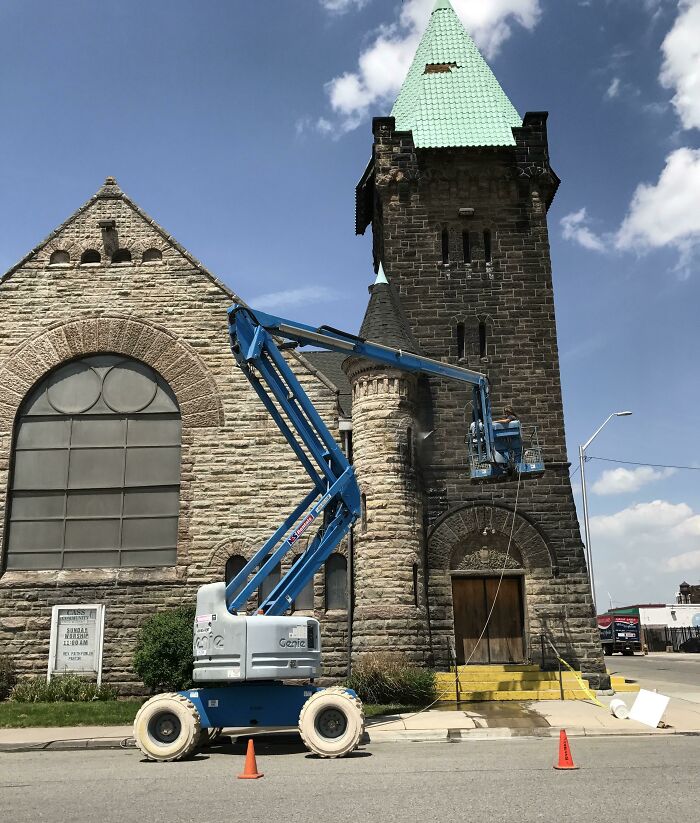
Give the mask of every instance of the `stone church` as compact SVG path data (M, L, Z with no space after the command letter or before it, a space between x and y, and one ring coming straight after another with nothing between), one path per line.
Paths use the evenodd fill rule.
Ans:
M325 352L285 353L325 422L353 460L362 492L362 519L293 606L322 620L325 674L339 679L362 652L392 649L439 668L458 662L540 662L543 632L572 664L597 680L603 664L566 456L546 213L560 183L549 162L545 112L519 116L447 1L439 0L390 116L373 119L371 157L356 189L356 232L372 229L375 273L361 336L488 374L495 411L512 406L526 426L536 426L547 468L541 479L475 486L470 482L465 439L470 418L469 394L461 384L421 378L356 358ZM198 585L234 575L281 521L304 482L301 467L236 366L227 344L226 310L237 297L108 178L96 194L2 277L0 288L0 505L3 509L0 578L0 652L12 655L23 673L46 671L52 606L99 603L105 606L104 677L126 693L139 690L129 663L138 629L149 614L193 602ZM290 567L304 547L298 543L261 592Z

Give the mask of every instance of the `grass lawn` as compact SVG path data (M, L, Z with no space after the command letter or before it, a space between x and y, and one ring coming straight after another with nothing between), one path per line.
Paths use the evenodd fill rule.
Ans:
M47 703L20 703L8 701L0 702L0 728L54 727L127 725L133 722L135 715L143 701L138 700L121 700L119 701L97 701L82 703L59 702ZM396 704L386 705L364 704L366 718L387 714L418 712L421 707Z
M115 701L97 701L81 703L60 702L48 703L21 703L8 701L0 702L0 728L56 727L65 726L92 726L127 725L133 722L136 712L143 702L138 700Z

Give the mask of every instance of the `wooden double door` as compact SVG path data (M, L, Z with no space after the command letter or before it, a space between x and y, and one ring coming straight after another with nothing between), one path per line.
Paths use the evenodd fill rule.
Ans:
M480 576L476 577L452 577L453 604L457 663L462 664L468 661L475 664L519 663L525 660L523 590L523 580L521 576L505 577L501 580L497 577Z

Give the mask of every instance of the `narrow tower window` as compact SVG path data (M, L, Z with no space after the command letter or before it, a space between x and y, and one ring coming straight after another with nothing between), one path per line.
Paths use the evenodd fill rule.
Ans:
M361 497L361 532L364 533L367 531L367 517L366 494L362 492Z
M492 262L492 234L490 230L484 230L483 234L484 248L485 262L488 263Z
M449 261L449 232L447 228L442 229L441 239L442 261L446 265Z
M471 240L469 231L462 231L463 259L465 263L471 263L472 261Z
M419 581L418 570L418 564L414 563L412 568L413 576L413 590L414 604L416 608L419 606L419 592L418 585Z
M407 427L407 449L406 447L407 464L412 467L413 464L413 431L412 427Z
M487 356L487 333L486 326L485 322L481 321L478 328L479 334L479 356L483 358Z
M464 323L458 323L456 327L457 349L457 354L458 358L464 358L466 354L465 343L465 327Z

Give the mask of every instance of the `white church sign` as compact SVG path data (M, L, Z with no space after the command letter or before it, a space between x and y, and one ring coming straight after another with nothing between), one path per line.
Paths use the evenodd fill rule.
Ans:
M102 666L103 637L105 610L103 605L92 604L88 605L58 605L53 607L52 614L49 662L47 677L50 681L52 674L72 673L96 675L98 684L101 682Z

